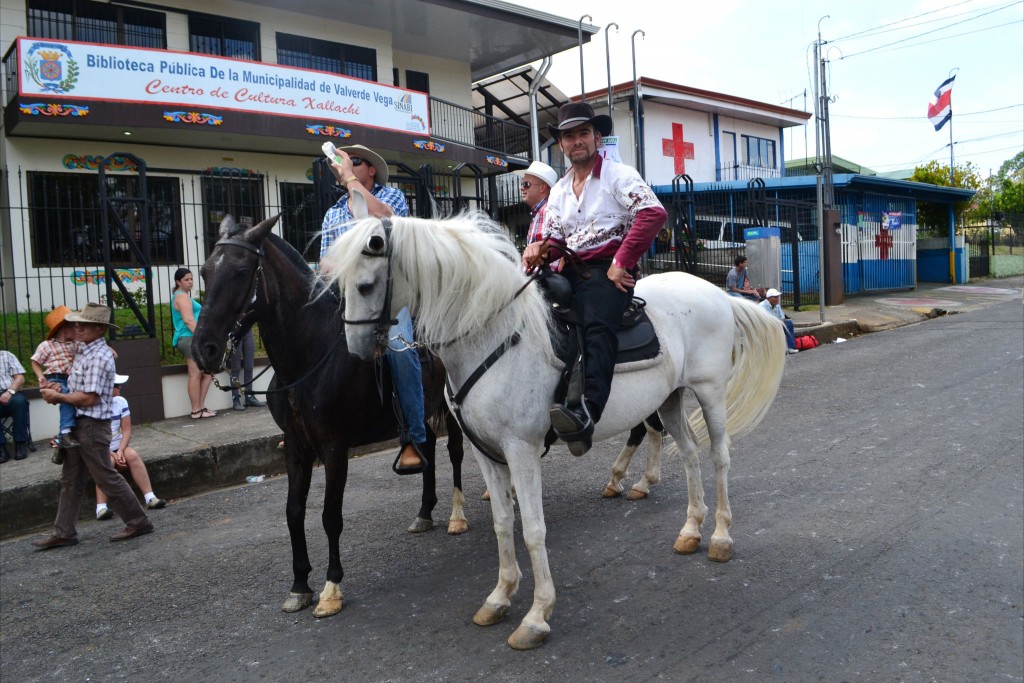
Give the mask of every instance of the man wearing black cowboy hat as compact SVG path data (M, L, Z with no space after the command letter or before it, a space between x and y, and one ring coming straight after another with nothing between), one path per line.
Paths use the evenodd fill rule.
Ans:
M153 532L153 526L127 482L113 467L110 454L111 422L114 413L112 399L116 373L113 353L105 342L107 328L118 329L112 322L112 309L91 302L80 311L66 314L65 324L71 325L76 338L86 345L75 357L66 393L47 388L40 389L40 394L48 404L68 403L77 408L76 425L73 432L81 447L67 451L61 472L59 505L52 536L31 543L38 549L45 550L78 544L76 525L89 476L108 497L108 505L126 524L125 529L110 537L110 541L122 541Z
M529 245L524 253L524 265L532 266L548 258L551 245L564 245L575 251L590 272L583 275L570 268L562 268L572 286L584 339L584 399L579 406L553 405L550 414L553 428L577 457L589 450L595 422L599 420L609 396L617 350L616 332L632 297L637 263L667 220L667 213L651 189L633 168L601 157L597 152L602 138L612 133L612 119L606 115L596 115L590 104L574 102L560 107L557 126L548 126L572 168L558 182L550 193L541 240ZM550 250L555 258L561 255L557 250Z

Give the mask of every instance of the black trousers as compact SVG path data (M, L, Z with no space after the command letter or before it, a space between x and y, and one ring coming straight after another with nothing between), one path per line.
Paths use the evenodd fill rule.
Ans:
M620 326L622 317L631 302L633 291L621 292L606 275L611 263L606 261L585 262L590 274L589 279L585 279L571 267L562 270L574 290L574 305L579 317L583 331L585 373L584 378L584 393L591 416L595 422L599 420L609 397L618 345L616 333Z

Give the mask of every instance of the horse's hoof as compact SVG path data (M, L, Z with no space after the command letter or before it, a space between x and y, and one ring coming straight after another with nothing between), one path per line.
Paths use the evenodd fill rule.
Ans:
M411 525L407 528L407 532L412 533L420 533L428 531L432 529L434 525L432 519L427 519L416 517Z
M318 618L322 618L335 615L341 611L343 607L343 598L339 583L327 581L324 588L319 597L317 605L314 609L313 615Z
M312 592L308 593L297 593L291 592L281 608L283 612L291 613L300 611L308 607L312 604L313 596Z
M627 500L634 501L640 500L644 499L648 497L648 492L635 489L631 489L626 496Z
M519 650L527 650L535 648L542 644L550 632L550 628L545 624L545 628L542 629L532 625L521 624L508 639L508 644L512 649Z
M459 535L465 533L469 530L467 519L455 519L449 521L447 533L450 535Z
M621 496L621 491L616 489L611 486L606 486L602 494L602 498L613 498Z
M342 611L343 605L343 600L341 597L326 599L321 597L313 611L313 615L318 618L323 618L332 616Z
M674 552L681 554L694 554L698 549L701 541L700 537L685 537L680 535L677 539L673 547Z
M712 540L709 546L708 555L708 559L717 562L727 562L733 558L733 544L730 542L725 542Z
M473 617L473 622L479 626L491 626L500 623L503 619L509 607L507 606L500 606L496 607L484 604Z

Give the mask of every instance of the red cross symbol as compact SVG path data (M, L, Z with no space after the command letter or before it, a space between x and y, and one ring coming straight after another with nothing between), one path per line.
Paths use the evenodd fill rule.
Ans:
M880 234L875 236L875 245L879 250L881 260L887 260L889 257L889 251L893 244L894 240L888 229L881 227Z
M694 148L693 143L684 141L683 123L672 123L672 139L662 139L663 145L663 155L674 158L674 172L676 175L685 173L685 159L694 159Z

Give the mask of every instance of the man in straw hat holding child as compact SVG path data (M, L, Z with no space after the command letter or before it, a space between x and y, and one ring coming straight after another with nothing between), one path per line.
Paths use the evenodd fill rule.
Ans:
M90 302L82 311L66 314L64 321L73 329L76 339L85 345L74 359L66 393L43 387L40 392L44 400L53 405L66 403L76 407L77 423L72 433L81 446L68 451L62 467L59 506L51 537L32 542L40 551L78 544L76 524L89 476L108 497L108 505L127 525L122 531L110 537L111 541L127 540L153 531L152 523L125 479L112 467L110 454L111 422L114 415L112 398L115 381L115 359L104 337L108 329L119 329L112 322L112 309Z

